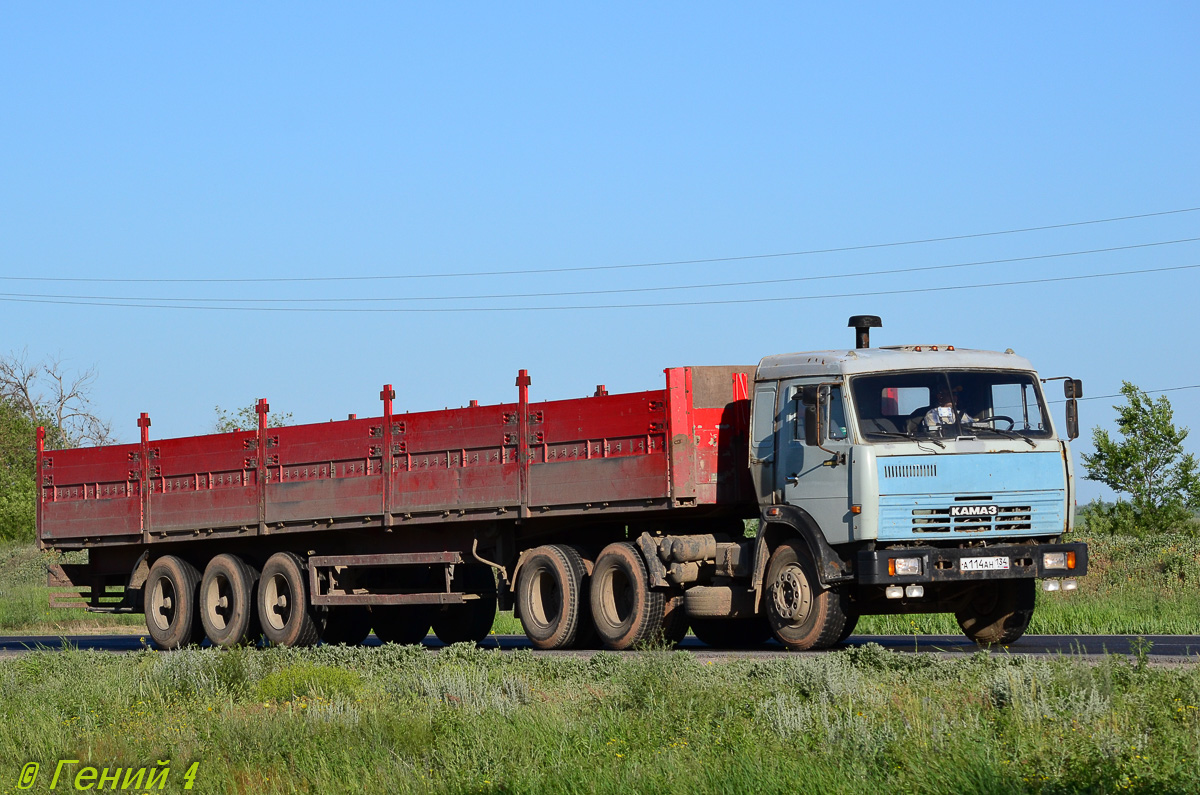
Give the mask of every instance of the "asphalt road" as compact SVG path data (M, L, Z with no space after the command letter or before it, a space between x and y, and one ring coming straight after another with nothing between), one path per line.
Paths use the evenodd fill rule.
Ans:
M1008 646L989 650L993 654L1009 654L1045 657L1059 655L1098 659L1110 654L1133 655L1140 642L1136 636L1030 635ZM35 636L0 636L0 659L18 656L37 649L59 650L68 645L77 648L119 653L140 650L145 644L138 634L113 635ZM847 640L846 647L875 643L893 651L907 653L931 653L949 657L974 654L981 649L961 636L876 636L856 635ZM1200 636L1144 635L1144 641L1149 643L1148 661L1161 664L1200 663ZM709 647L689 636L680 646L703 660L724 660L740 658L767 658L790 653L773 642L755 650L722 650ZM482 645L507 651L532 648L524 635L490 636ZM553 656L590 656L594 651L537 652ZM431 635L424 641L427 647L435 650L443 646ZM379 641L372 635L364 645L379 645ZM807 652L799 654L821 654L829 652Z

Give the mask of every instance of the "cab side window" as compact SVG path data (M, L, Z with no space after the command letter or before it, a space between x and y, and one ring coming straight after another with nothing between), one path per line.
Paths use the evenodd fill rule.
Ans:
M835 386L829 389L828 408L826 414L828 418L827 437L832 440L845 440L848 435L846 419L841 387Z

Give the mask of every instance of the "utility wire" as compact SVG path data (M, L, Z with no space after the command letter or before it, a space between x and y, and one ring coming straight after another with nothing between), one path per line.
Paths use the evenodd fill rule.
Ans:
M617 270L744 261L868 250L991 237L1092 225L1197 212L1200 206L1171 210L1013 229L880 243L762 254L611 265L463 272L383 275L307 277L205 278L124 278L88 277L0 276L0 281L99 283L186 283L190 284L211 283L229 284L236 283L288 283L403 280L518 275Z
M753 304L806 301L839 298L853 298L948 292L964 290L1079 281L1122 276L1184 271L1200 268L1200 264L1129 270L1103 273L951 286L897 289L834 294L736 299L722 299L631 304L607 304L547 306L497 307L381 308L297 307L260 306L256 307L116 302L89 300L66 300L0 296L2 302L63 305L257 312L320 313L424 314L450 312L520 312L575 311Z
M1150 390L1139 390L1147 394L1156 394L1186 390L1196 389L1200 389L1200 384ZM1105 395L1089 396L1076 399L1081 401L1107 399L1125 397L1120 393ZM1062 404L1066 402L1066 399L1055 399L1057 400L1046 401L1051 404Z
M24 293L0 293L0 296L13 298L80 299L100 301L163 302L186 302L228 304L292 304L404 302L564 297L662 292L786 284L813 281L913 273L954 269L983 265L1006 264L1163 246L1200 241L1200 237L1094 249L948 264L868 271L840 274L823 274L785 278L653 287L569 291L437 296L310 298L214 298L192 297L188 298Z

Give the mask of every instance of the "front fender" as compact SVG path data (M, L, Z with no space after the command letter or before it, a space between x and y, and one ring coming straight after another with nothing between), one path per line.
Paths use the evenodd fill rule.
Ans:
M805 542L815 566L821 587L827 589L837 584L854 580L853 561L845 559L829 545L819 527L810 514L797 506L782 505L764 507L760 514L758 535L756 539L754 568L751 583L756 595L760 597L766 568L771 552L789 538L799 537Z

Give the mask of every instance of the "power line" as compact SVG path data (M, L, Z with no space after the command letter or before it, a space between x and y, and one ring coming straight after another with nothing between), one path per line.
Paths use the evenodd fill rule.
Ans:
M1147 394L1157 394L1185 390L1200 389L1200 384L1195 385L1191 385L1152 390L1141 390ZM1078 398L1079 401L1090 400L1107 399L1123 397L1122 393L1115 393L1117 394L1094 396ZM1056 402L1066 402L1065 401L1053 401Z
M738 299L722 299L631 304L608 304L548 306L404 308L279 307L269 306L262 307L108 302L93 300L66 300L11 297L0 297L3 302L59 305L253 312L411 314L449 313L575 311L778 303L843 298L855 298L943 292L1077 281L1132 275L1183 271L1200 268L1200 264L1129 270L1104 273L952 286L896 289L850 293Z
M1200 384L1149 390L1140 390L1146 394L1158 394L1185 390L1200 389ZM1120 392L1115 394L1091 396L1076 399L1081 401L1108 399L1124 397ZM1046 401L1050 404L1061 404L1066 403L1066 398Z
M879 243L773 253L612 265L442 273L349 276L293 277L215 278L141 278L0 276L0 281L99 283L189 284L278 283L367 281L381 281L519 275L617 270L744 261L868 250L1010 235L1189 213L1200 211L1200 206L1180 209L1003 230Z
M216 304L278 304L404 302L562 297L644 293L772 285L813 281L913 273L955 269L975 266L1024 262L1163 246L1200 241L1200 237L1076 251L937 265L857 272L844 274L823 274L773 279L652 287L545 292L435 296L310 298L214 298L192 297L187 298L23 293L0 293L0 296L15 298L78 299L99 301L160 302L194 302Z

